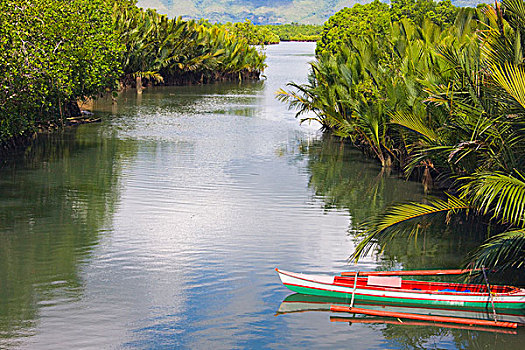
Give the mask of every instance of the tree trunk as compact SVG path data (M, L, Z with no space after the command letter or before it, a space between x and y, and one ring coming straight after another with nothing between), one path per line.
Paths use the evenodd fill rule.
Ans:
M433 180L431 175L430 170L428 166L426 166L424 170L422 181L422 183L424 187L424 191L425 193L429 193L432 190L433 186Z
M63 109L63 117L65 118L78 117L82 114L79 106L77 102L78 101L73 100L64 104Z

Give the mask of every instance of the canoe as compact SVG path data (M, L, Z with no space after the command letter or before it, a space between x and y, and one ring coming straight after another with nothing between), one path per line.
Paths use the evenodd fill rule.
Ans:
M470 308L492 310L491 298L486 285L404 280L400 277L390 276L376 276L358 277L356 282L355 277L318 275L300 274L276 269L283 284L292 291L304 294L343 298L351 298L353 293L356 301L368 301L384 303L388 303L443 307ZM525 309L525 289L509 286L490 286L495 310L515 309L520 310Z

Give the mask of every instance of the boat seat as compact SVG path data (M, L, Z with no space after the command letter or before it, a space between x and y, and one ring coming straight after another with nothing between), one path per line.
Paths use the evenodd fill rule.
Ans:
M449 288L445 289L441 289L437 291L442 292L448 292L465 293L471 293L471 290L467 289L468 290L460 290Z
M401 288L402 278L400 277L395 277L373 276L368 276L367 285L374 286L386 287L397 288Z

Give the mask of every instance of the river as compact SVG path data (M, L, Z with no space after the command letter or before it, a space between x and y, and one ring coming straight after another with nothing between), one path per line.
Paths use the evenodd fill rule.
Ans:
M281 285L274 267L300 272L336 274L347 269L456 267L473 244L467 239L453 239L438 234L412 242L400 241L382 254L365 257L357 266L348 266L347 260L353 250L356 224L395 201L422 199L422 186L382 172L378 164L347 145L321 133L316 125L299 124L294 112L275 99L275 92L289 81L305 82L315 43L284 43L266 48L268 66L265 80L240 84L151 88L138 97L133 91L122 93L115 104L103 99L94 104L94 113L104 121L40 137L23 153L12 157L0 170L0 348L27 349L128 349L337 348L370 349L425 348L470 349L504 347L518 350L524 342L523 332L513 335L426 326L351 324L331 319L329 312L301 312L276 314L290 291Z

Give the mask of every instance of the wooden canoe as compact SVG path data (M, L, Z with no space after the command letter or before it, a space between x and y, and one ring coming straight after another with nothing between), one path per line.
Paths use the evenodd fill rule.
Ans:
M298 293L331 297L350 298L353 293L356 301L366 301L427 306L486 309L491 309L491 299L486 285L402 280L401 277L388 277L378 276L358 277L356 282L354 277L317 275L300 274L276 269L282 282L287 288ZM521 310L525 309L525 289L508 286L491 286L493 302L496 310L514 309Z

